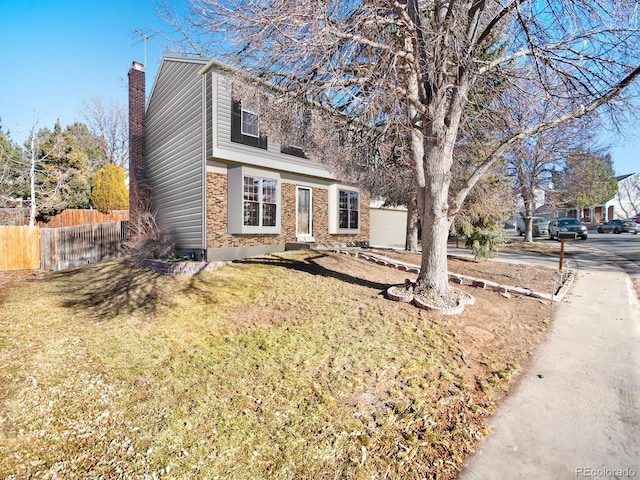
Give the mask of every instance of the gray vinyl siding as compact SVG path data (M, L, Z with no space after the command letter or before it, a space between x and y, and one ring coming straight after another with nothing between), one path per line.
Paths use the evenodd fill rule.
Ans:
M156 211L157 221L171 232L179 249L205 249L203 234L204 228L204 183L202 99L203 91L202 77L199 73L203 63L192 61L178 61L163 59L147 107L145 133L146 166L151 185L152 211Z
M279 143L275 142L272 138L268 138L266 150L251 146L231 141L231 118L232 98L229 85L222 74L215 71L206 72L212 76L212 96L216 102L216 111L211 113L215 131L213 136L215 141L213 155L217 159L225 160L247 164L258 167L309 175L330 179L335 178L325 166L311 160L292 155L283 154ZM207 155L212 158L208 150Z
M213 112L212 89L212 81L213 83L212 73L210 71L204 75L205 79L205 97L206 119L206 156L211 158L213 150Z

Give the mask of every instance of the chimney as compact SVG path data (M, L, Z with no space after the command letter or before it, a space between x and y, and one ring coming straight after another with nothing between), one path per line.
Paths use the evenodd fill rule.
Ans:
M128 73L129 81L129 184L130 218L132 224L137 224L141 214L148 211L150 206L150 185L146 174L145 163L145 74L142 64L134 61Z

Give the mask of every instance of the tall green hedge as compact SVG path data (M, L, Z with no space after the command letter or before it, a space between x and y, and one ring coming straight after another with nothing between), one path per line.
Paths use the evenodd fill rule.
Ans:
M123 210L129 208L129 198L127 189L124 179L124 170L120 167L113 164L108 164L96 171L94 177L93 186L90 199L94 208L103 212L109 212L113 210Z

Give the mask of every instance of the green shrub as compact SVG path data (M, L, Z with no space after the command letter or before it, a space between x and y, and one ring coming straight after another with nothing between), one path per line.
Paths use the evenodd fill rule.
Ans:
M464 222L455 232L466 237L466 246L470 248L475 258L480 259L487 259L492 257L496 248L504 244L505 240L504 232L500 225L493 223L480 221L475 224L468 222Z
M96 172L94 176L93 186L90 199L93 207L102 212L109 212L113 210L123 210L129 208L129 198L127 189L124 179L124 170L120 167L113 164L107 164Z

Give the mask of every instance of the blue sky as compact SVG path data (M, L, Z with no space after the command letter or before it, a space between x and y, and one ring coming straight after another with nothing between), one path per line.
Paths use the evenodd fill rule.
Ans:
M131 45L142 38L131 34L136 29L147 31L163 26L152 0L0 0L0 33L3 45L0 49L0 117L4 131L9 130L13 140L21 143L28 136L31 126L37 121L37 127L52 128L58 117L63 126L82 120L81 110L82 102L94 94L100 95L107 101L127 102L127 73L133 61L144 62L144 44ZM164 38L157 36L147 41L147 85L151 84L163 51Z
M39 127L52 128L58 117L63 127L81 119L82 102L94 94L100 95L107 101L127 102L127 72L133 60L144 62L144 47L142 43L131 45L141 38L132 34L135 29L150 31L155 28L166 29L156 11L156 4L150 0L0 0L0 33L2 40L0 51L0 119L4 130L9 131L13 140L22 144L35 121ZM626 128L637 137L621 141L610 150L617 175L640 171L640 126L630 125ZM150 88L163 52L164 39L158 35L148 40L146 59L147 89Z

